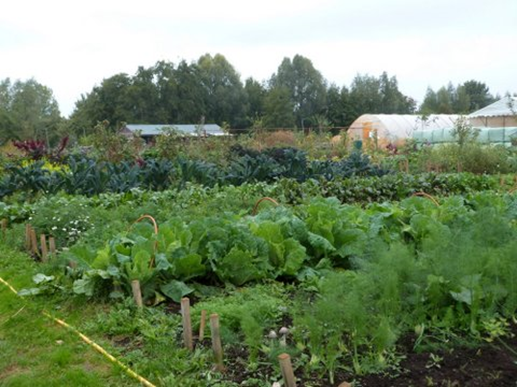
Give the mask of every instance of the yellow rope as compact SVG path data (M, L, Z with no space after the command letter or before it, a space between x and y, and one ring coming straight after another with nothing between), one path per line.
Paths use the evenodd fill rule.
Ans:
M79 331L62 320L54 317L44 310L42 313L47 317L51 319L60 325L72 331L78 335L81 339L107 358L111 361L119 366L129 375L134 378L138 380L144 385L150 387L154 387L154 385L142 377L125 365L99 345L90 339Z
M99 345L90 339L75 328L71 326L64 321L54 317L47 312L43 310L42 314L46 317L52 320L58 324L72 331L78 335L81 339L112 362L116 364L122 368L128 375L136 379L144 385L148 387L156 387L153 384L129 368ZM18 295L18 292L6 281L0 277L0 282L10 289L14 294Z
M7 282L0 277L0 282L2 283L10 289L14 294L18 295L18 292Z

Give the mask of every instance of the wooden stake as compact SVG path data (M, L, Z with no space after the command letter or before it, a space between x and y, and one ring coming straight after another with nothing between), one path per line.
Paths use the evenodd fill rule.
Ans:
M46 235L45 234L41 234L40 236L41 250L41 258L42 262L47 262L48 260L48 250L47 246Z
M55 238L53 237L49 237L49 249L50 253L54 258L56 254L56 249Z
M142 308L143 306L142 296L141 291L140 284L139 280L132 280L131 284L132 288L133 296L136 304L138 308Z
M219 318L218 314L210 314L210 326L211 330L212 346L214 354L215 362L215 369L220 372L224 372L225 369L223 359L223 354L220 333Z
M201 341L204 339L204 332L206 320L206 310L202 310L201 313L200 326L199 331L199 335L198 340Z
M26 249L27 251L31 251L31 231L30 233L31 228L30 224L26 224L25 230L26 244Z
M192 331L190 311L190 302L189 298L185 297L181 299L181 310L183 326L183 335L185 347L192 351L193 349Z
M6 240L7 224L7 219L2 219L1 222L1 226L3 239L4 241Z
M289 354L283 353L278 356L278 358L282 374L285 384L286 387L296 387L296 384L294 374L292 367L291 360Z
M30 231L30 235L31 249L32 253L36 256L39 256L38 244L37 242L36 233L35 231L31 226Z

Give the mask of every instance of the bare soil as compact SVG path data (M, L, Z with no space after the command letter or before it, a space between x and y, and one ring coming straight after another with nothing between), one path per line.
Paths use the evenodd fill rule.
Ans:
M403 339L400 344L400 355L405 357L400 364L399 371L396 375L384 374L376 374L358 377L346 372L338 371L335 377L335 383L331 384L327 377L318 375L304 376L304 369L295 370L299 386L321 387L326 386L338 386L343 382L354 382L353 386L368 387L485 387L517 387L517 336L504 339L506 346L497 341L484 344L477 348L463 347L438 350L431 352L418 353L413 350L413 338ZM260 367L252 372L246 367L247 351L243 348L232 348L226 353L227 373L227 379L246 385L245 381L249 379L266 380L277 373L270 367ZM517 327L513 326L513 333L517 334Z

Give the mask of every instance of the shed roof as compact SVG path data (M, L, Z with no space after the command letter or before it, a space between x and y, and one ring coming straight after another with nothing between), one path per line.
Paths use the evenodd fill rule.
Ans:
M197 130L200 125L188 124L154 124L150 125L142 124L127 124L124 128L132 132L136 131L140 131L142 137L147 137L156 136L162 134L165 128L173 128L187 135L197 135ZM203 132L210 136L221 136L225 134L219 125L215 124L205 124L201 126Z
M472 113L468 116L469 118L484 117L512 116L515 116L517 111L517 97L507 96L477 111Z

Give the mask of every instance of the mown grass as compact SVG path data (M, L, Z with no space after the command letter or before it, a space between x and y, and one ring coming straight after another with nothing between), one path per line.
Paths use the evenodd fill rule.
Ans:
M96 312L96 308L77 305L72 309L62 297L52 300L48 297L27 299L19 297L4 285L0 283L0 386L126 386L137 385L106 359L80 340L78 336L58 325L42 314L43 309L55 314L73 324L81 320L90 319ZM32 275L38 271L37 264L24 254L13 251L5 245L0 244L0 277L7 281L17 290L32 286L31 281Z

